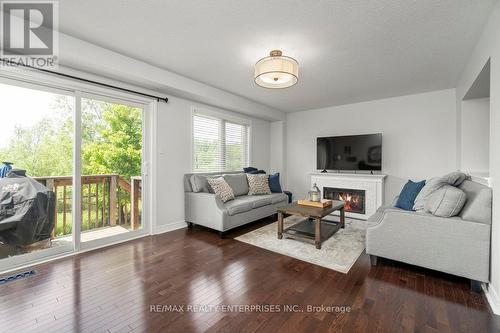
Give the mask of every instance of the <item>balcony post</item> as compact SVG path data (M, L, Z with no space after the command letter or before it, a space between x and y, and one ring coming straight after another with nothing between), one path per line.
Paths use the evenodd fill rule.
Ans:
M110 225L112 226L116 225L117 211L117 177L118 176L114 175L110 177L109 194L109 206L110 204L109 213Z
M58 219L56 218L58 217L57 212L57 200L58 202L57 193L57 188L55 187L55 183L54 179L47 179L45 185L49 190L54 192L55 203L54 204L54 226L52 232L52 238L55 238L56 234L57 226Z
M131 229L134 230L138 228L139 210L140 188L140 179L134 178L132 178L131 181Z

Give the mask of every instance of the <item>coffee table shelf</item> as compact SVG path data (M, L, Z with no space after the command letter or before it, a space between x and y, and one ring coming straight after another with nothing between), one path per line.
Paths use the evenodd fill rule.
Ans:
M323 208L304 206L300 205L296 202L278 208L278 239L282 239L284 234L292 238L313 239L317 249L321 249L321 243L323 242L337 232L340 228L344 228L345 224L344 201L333 201L331 206ZM283 220L286 215L294 215L304 217L305 219L283 230ZM321 219L337 210L340 212L340 222L326 221Z
M300 238L307 238L315 241L315 221L310 219L305 219L285 229L284 229L283 233L288 237L293 238L297 236ZM321 223L321 242L325 241L335 234L342 226L340 222L329 222L322 220Z

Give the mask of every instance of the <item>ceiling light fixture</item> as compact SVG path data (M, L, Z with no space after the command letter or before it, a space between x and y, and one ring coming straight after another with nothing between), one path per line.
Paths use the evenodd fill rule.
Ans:
M254 74L255 83L261 87L275 89L291 87L298 82L298 72L299 66L297 61L291 57L283 56L281 50L274 50L270 52L270 56L260 59L255 65L255 76Z

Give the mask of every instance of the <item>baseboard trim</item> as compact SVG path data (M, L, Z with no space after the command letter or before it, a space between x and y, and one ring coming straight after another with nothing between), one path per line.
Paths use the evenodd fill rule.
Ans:
M500 315L500 299L497 293L494 288L491 287L491 285L483 284L482 287L487 300L492 311L495 315Z
M160 234L176 230L187 227L187 223L183 220L182 221L178 221L169 223L164 225L157 225L156 228L155 235Z

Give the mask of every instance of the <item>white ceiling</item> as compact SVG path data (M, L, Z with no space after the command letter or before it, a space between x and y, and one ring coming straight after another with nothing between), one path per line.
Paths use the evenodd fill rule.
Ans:
M296 111L455 87L459 76L475 44L496 0L346 0L342 1L278 0L237 1L233 0L170 0L166 1L122 0L65 0L59 2L60 31L98 45L284 111ZM272 90L260 88L253 83L253 65L258 59L267 55L271 49L282 49L284 53L297 59L300 65L299 84L284 90Z

